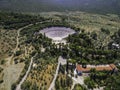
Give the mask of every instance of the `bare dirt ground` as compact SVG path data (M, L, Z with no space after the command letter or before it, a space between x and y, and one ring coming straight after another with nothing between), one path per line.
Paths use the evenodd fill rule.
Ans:
M26 79L30 71L32 66L34 56L33 58L32 56L31 61L29 67L26 73L20 82L17 86L16 90L21 90L21 86Z
M23 69L24 65L23 63L19 63L21 64L18 64L14 65L16 64L8 66L4 69L3 73L4 71L4 77L3 78L4 82L1 84L0 85L0 90L11 90L11 85L16 81L18 81L16 80L20 77L19 76Z

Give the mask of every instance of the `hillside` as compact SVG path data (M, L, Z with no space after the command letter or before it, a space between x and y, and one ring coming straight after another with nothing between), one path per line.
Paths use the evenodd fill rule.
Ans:
M0 8L1 10L5 10L23 12L38 12L45 11L43 12L48 11L83 11L95 13L103 13L101 14L111 13L120 14L120 0L0 0Z
M88 90L83 86L83 82L89 89L98 88L96 87L105 88L104 90L120 90L119 84L120 78L120 72L116 73L116 69L120 70L119 62L120 63L120 17L117 15L110 14L104 15L95 14L75 11L74 12L41 12L39 15L35 14L34 15L9 12L0 12L0 58L0 90L53 90L47 88L55 88L55 90ZM41 35L40 30L50 27L68 27L74 30L76 33L67 37L63 41L65 40L65 44L60 42L59 44L55 44L53 39L48 38L46 33ZM84 66L90 65L106 65L114 63L115 64L117 68L112 70L113 71L101 71L91 70L89 75L86 73L81 76L80 77L78 73L74 78L74 72L77 63L78 63ZM57 33L55 28L51 35L63 35L64 32ZM75 79L78 83L73 84ZM113 84L110 84L112 80ZM78 81L82 81L82 83ZM95 76L97 77L92 77ZM102 89L97 89L100 90Z

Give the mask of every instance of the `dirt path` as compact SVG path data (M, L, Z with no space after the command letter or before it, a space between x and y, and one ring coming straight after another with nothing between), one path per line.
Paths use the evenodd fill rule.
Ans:
M15 49L13 50L13 54L5 60L7 60L6 66L7 64L7 66L10 65L14 56L14 55L18 49L19 43L20 31L23 30L23 29L33 25L34 24L30 24L28 25L23 27L19 29L18 30L17 32L16 45Z
M21 86L26 79L31 69L34 57L32 57L31 60L29 67L26 73L18 85L17 84L16 90L21 90Z
M21 28L19 28L17 32L16 45L15 50L14 48L13 53L10 57L6 58L7 62L6 61L6 66L9 66L10 65L12 61L11 60L13 59L14 55L16 52L18 48L19 44L20 31L24 29L33 25L34 24L28 24L30 25L27 25ZM49 20L45 21L37 22L35 24L40 24L44 22L49 22Z
M3 77L4 83L0 85L0 90L11 90L11 86L14 82L15 84L15 82L19 77L21 72L22 72L24 66L23 62L22 64L13 64L12 59L14 58L14 54L15 54L19 47L20 40L19 37L20 39L20 34L21 30L22 30L33 25L34 24L31 24L27 25L17 30L16 45L13 51L13 54L9 57L5 59L6 61L4 69L3 73L4 71L4 79ZM23 83L27 76L31 68L32 62L33 61L31 57L31 61L30 66L27 72L26 71L26 75L24 77L23 81L20 82ZM43 23L41 22L37 22L36 24ZM17 89L19 90L19 88Z
M7 64L7 66L10 65L11 61L14 56L14 55L16 52L18 48L19 42L20 30L20 28L17 32L16 42L16 46L14 50L13 49L13 54L5 60L7 60L6 66Z
M19 29L18 28L16 40L16 45L13 51L13 53L10 57L6 58L6 62L7 61L3 67L4 67L4 72L3 70L4 74L3 80L4 80L3 84L0 85L0 90L11 90L11 86L14 82L15 84L15 82L19 77L19 76L22 71L24 67L24 64L23 63L19 64L14 64L13 65L12 60L14 56L14 55L18 49L19 43L20 31L27 27L31 26L33 24L29 24L31 25L28 25Z

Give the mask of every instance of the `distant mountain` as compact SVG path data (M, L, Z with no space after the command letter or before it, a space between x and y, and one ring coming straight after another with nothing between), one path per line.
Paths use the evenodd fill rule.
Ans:
M96 13L113 13L120 14L120 0L0 0L0 9L3 10L15 11L28 12L34 12L49 11L66 11L68 10L73 11L84 11Z

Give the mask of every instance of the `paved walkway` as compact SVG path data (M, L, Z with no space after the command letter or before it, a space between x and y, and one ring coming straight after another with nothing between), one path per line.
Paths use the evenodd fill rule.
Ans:
M101 88L95 88L92 90L104 90L104 87L99 87Z
M60 61L59 63L60 59L59 61L60 57L59 56L58 60L58 64L55 75L54 74L54 78L48 90L53 90L55 85L55 83L58 73L60 65Z
M60 65L61 63L62 65L66 64L66 59L64 59L60 56L58 59L58 64L55 75L54 74L54 78L48 90L53 90L55 85L56 78L57 78Z
M82 76L78 76L78 78L72 77L69 75L68 76L72 78L73 82L73 86L72 84L71 90L73 90L75 85L78 84L79 84L87 88L87 87L84 83L84 77ZM104 87L99 87L101 88L95 88L92 90L104 90ZM89 88L88 90L90 90Z
M82 85L84 85L84 77L82 76L78 76L77 78L73 77L70 76L72 75L67 75L72 78L73 81Z
M82 76L78 76L77 78L73 77L71 77L70 73L68 76L71 78L72 78L73 82L73 84L71 88L71 90L73 90L75 85L78 84L85 86L87 89L87 87L84 83L84 77Z
M71 90L73 90L76 84L77 84L74 80L73 82L73 86L72 84Z

